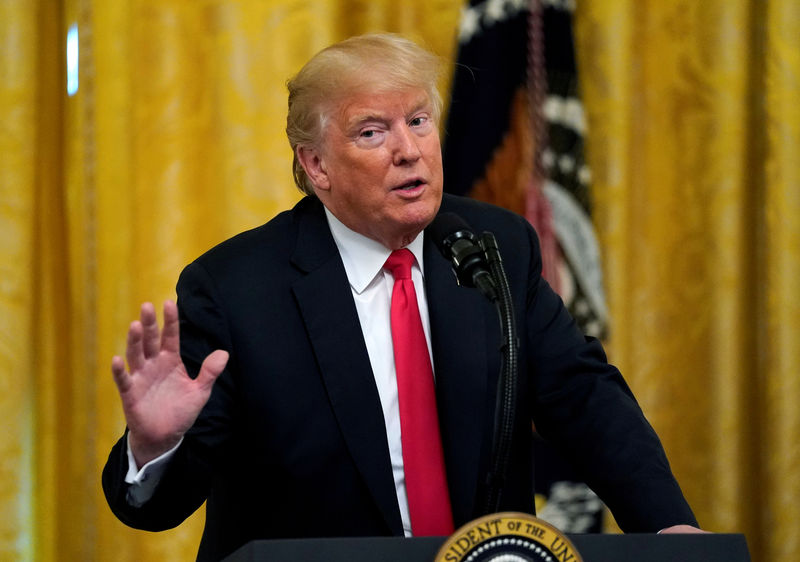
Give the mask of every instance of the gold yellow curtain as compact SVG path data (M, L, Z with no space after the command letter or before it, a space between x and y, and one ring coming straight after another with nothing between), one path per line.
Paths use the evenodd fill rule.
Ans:
M592 1L578 3L577 20L578 55L589 125L589 156L594 172L595 215L603 247L612 322L610 355L621 367L664 442L674 469L702 524L710 530L746 533L754 560L800 560L800 470L800 247L800 5L795 0L672 2L657 0Z
M453 56L460 2L216 0L1 0L0 5L0 163L0 241L0 419L5 430L0 437L0 560L193 560L204 519L201 512L174 531L154 535L129 529L114 519L103 499L98 477L109 448L125 426L109 369L110 356L124 350L124 335L142 300L161 301L172 296L179 269L207 248L238 231L261 224L299 198L291 179L291 153L285 139L286 81L310 55L330 43L356 33L379 30L400 32L422 41L447 60ZM65 40L72 24L79 32L79 86L74 96L66 95Z
M314 51L347 35L373 30L404 32L451 60L461 1L73 0L0 0L0 422L0 560L192 560L203 522L201 513L174 531L152 535L128 529L111 515L102 497L98 476L108 450L124 426L109 369L110 356L123 350L125 332L141 301L169 298L182 265L213 244L238 231L262 223L298 198L291 182L291 155L284 137L285 81ZM796 104L800 74L800 15L794 1L673 3L651 0L578 3L578 53L588 112L598 227L603 244L613 324L610 350L663 438L676 471L704 526L716 531L746 532L755 559L795 561L800 554L797 531L799 415L794 407L800 378L794 375L799 360L798 267L800 117ZM67 29L75 23L80 36L79 85L76 95L66 96L65 42Z

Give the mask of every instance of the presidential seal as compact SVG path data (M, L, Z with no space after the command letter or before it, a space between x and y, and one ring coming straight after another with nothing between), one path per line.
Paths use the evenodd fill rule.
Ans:
M580 555L566 536L547 522L528 514L512 512L502 512L481 517L459 528L443 545L436 555L435 562L582 562Z

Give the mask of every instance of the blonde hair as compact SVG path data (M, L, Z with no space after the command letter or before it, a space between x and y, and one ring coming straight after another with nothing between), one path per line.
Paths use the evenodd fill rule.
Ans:
M286 83L289 91L286 134L294 154L293 169L294 180L300 191L308 195L314 195L313 187L297 157L297 146L316 146L321 140L329 113L338 101L359 89L366 89L377 93L417 88L425 90L433 107L434 122L438 123L442 108L442 100L436 85L441 71L440 58L409 40L394 34L368 34L350 38L325 48L309 60L297 74Z

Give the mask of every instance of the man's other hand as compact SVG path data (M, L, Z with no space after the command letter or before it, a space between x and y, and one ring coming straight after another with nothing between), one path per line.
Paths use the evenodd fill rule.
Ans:
M709 532L690 525L675 525L661 530L659 534L708 534Z

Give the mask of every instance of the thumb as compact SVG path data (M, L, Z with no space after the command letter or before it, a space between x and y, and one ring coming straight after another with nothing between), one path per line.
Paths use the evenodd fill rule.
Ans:
M224 369L229 358L229 352L222 350L215 350L205 358L201 366L197 379L198 383L205 386L211 386Z

